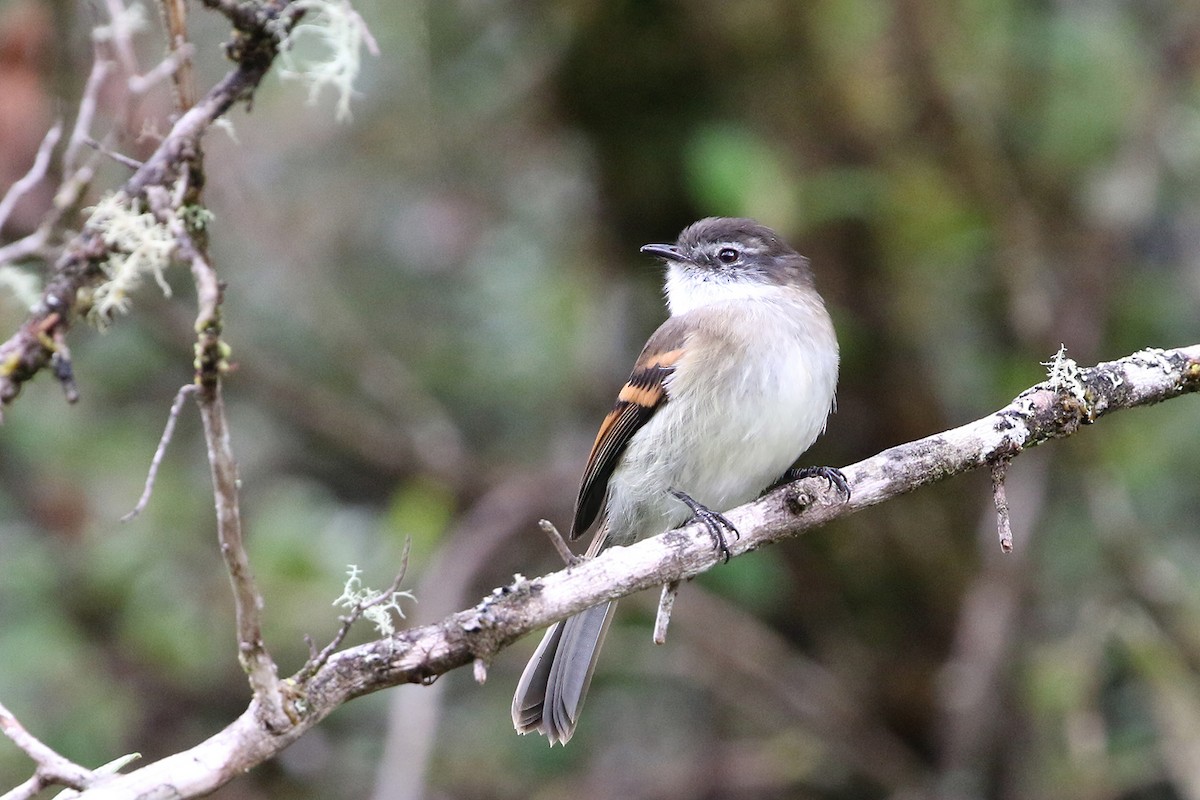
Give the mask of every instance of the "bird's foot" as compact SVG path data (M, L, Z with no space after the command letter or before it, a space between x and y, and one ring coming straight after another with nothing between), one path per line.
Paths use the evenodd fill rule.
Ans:
M723 515L704 506L682 491L672 489L671 494L687 506L694 516L696 520L705 526L714 540L715 546L724 556L725 564L731 559L731 553L723 531L729 531L735 539L740 538L740 534L736 527Z
M781 478L772 488L777 488L781 485L803 479L815 477L822 478L826 481L830 489L836 488L838 492L845 500L849 500L851 496L851 489L842 472L836 468L825 466L809 466L807 467L794 467L787 470Z

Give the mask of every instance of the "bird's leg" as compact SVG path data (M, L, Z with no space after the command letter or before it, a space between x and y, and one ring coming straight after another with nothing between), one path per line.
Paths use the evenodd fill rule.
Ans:
M810 466L806 467L791 467L770 487L764 493L771 491L785 484L806 478L818 477L825 479L830 489L836 488L839 494L847 501L851 496L851 489L842 472L836 468L825 466Z
M722 529L732 533L735 539L740 538L740 533L730 521L720 513L714 511L701 504L685 493L678 490L671 490L672 496L684 503L692 512L696 520L705 526L714 540L717 550L724 554L724 562L729 563L731 553Z

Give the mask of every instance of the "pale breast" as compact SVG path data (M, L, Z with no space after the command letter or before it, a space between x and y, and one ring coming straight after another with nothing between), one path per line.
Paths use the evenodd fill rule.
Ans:
M695 316L695 331L687 338L686 353L667 383L668 402L634 437L610 481L607 509L614 540L625 541L660 532L685 521L690 513L668 493L680 489L711 509L723 511L754 498L793 464L821 433L833 402L838 366L837 344L829 318L818 298L783 303L715 304L688 313Z

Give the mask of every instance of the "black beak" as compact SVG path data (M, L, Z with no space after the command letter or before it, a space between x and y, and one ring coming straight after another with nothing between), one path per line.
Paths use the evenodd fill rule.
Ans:
M677 245L671 244L648 244L640 247L640 252L656 256L668 261L682 261L686 259Z

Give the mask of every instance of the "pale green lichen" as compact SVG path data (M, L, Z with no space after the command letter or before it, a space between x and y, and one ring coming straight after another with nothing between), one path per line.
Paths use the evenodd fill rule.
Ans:
M361 69L361 52L364 47L373 55L378 55L378 47L365 22L347 0L299 0L292 7L305 12L302 22L295 26L281 45L281 78L302 80L309 87L308 102L314 104L324 87L331 87L338 95L336 117L340 123L351 118L350 99L355 93L354 84ZM322 53L318 56L302 58L296 54L298 47L306 51L314 47Z
M183 206L180 211L179 215L185 226L188 230L194 233L204 231L208 228L209 224L215 219L215 215L211 211L205 207L200 205L191 204Z
M355 565L348 565L347 578L342 594L332 604L353 610L360 609L363 617L373 624L380 636L391 636L395 631L392 611L403 620L405 616L399 605L401 598L416 601L415 596L406 591L396 591L385 597L385 593L363 586L361 579L361 570Z
M171 262L176 246L175 239L170 230L151 213L138 210L124 193L119 192L104 196L91 210L85 228L99 234L108 249L108 256L101 266L107 278L92 290L89 319L102 328L115 316L128 310L131 295L140 285L145 276L152 276L166 297L171 297L171 289L164 276L164 272Z

